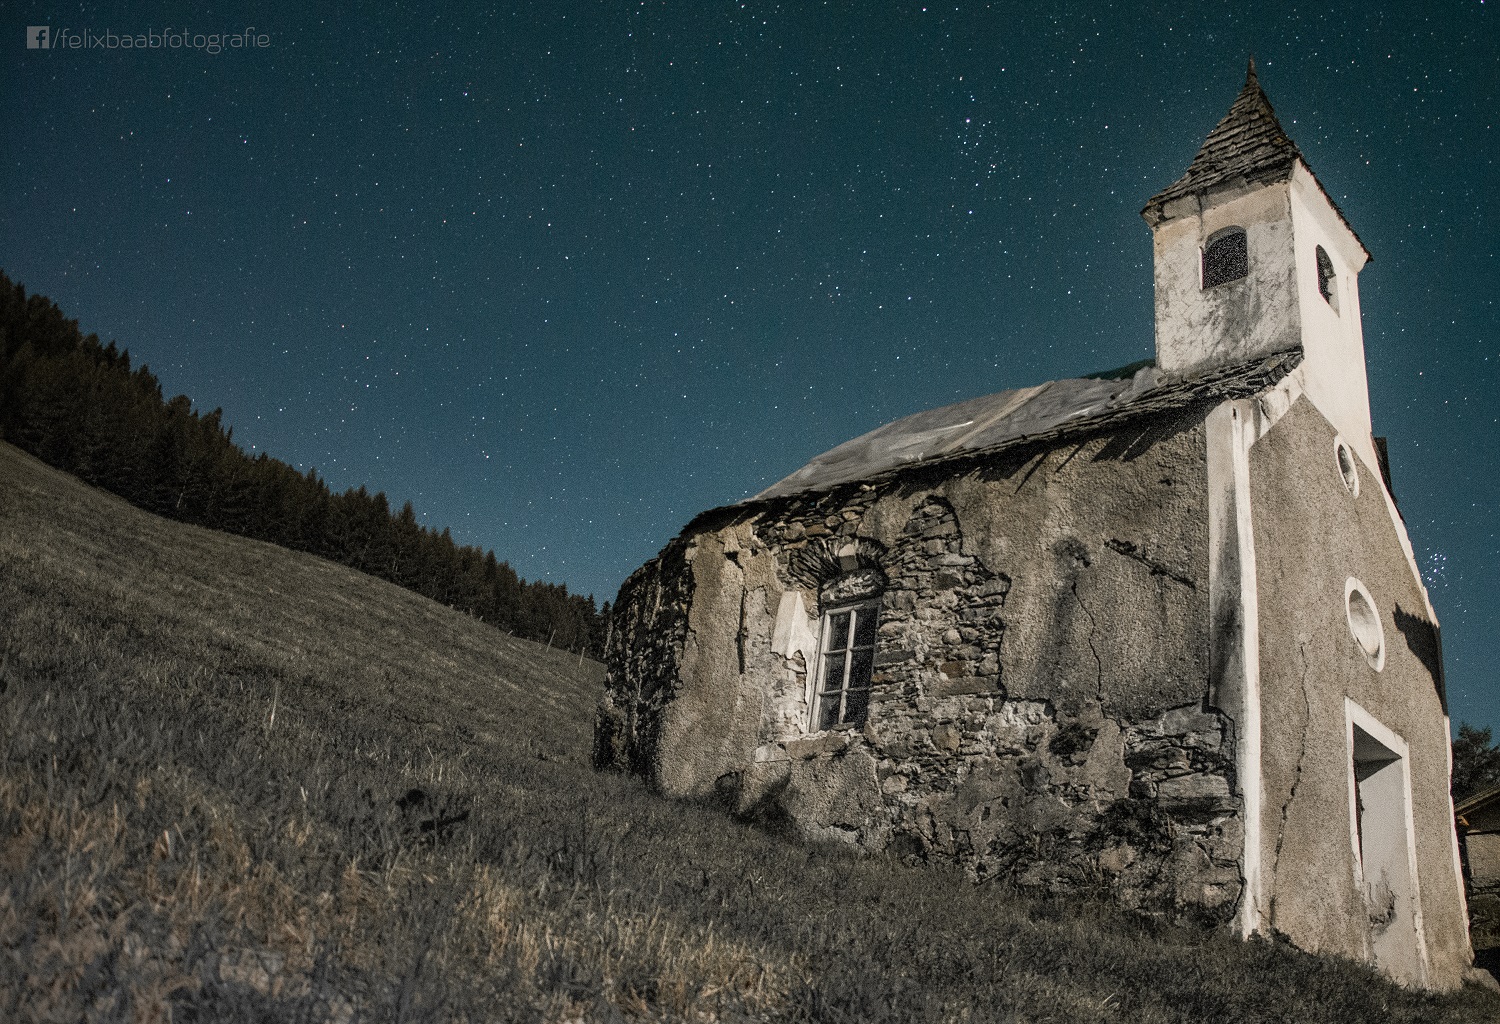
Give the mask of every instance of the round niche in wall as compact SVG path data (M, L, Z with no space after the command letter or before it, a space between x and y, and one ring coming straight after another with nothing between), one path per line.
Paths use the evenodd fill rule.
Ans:
M1345 487L1352 495L1357 497L1359 493L1359 476L1354 453L1348 444L1341 438L1336 438L1335 451L1336 465Z
M1385 651L1384 630L1377 607L1367 588L1357 579L1351 577L1346 580L1346 616L1350 632L1373 670L1380 671L1383 667Z

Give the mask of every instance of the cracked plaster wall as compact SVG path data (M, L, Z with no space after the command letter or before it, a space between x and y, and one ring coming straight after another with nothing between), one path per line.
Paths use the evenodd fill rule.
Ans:
M1447 726L1440 691L1436 633L1385 505L1381 482L1361 461L1358 497L1346 490L1336 465L1334 428L1304 397L1250 450L1250 470L1259 592L1263 791L1262 848L1264 899L1269 926L1303 948L1369 959L1375 914L1356 882L1349 804L1350 753L1346 740L1346 695L1407 742L1424 938L1429 962L1428 985L1456 986L1470 960L1458 883L1454 876L1447 751ZM1345 583L1352 576L1364 582L1375 600L1385 632L1385 663L1379 673L1370 666L1351 634L1345 615Z
M1183 197L1168 205L1169 216L1153 228L1157 366L1163 371L1190 374L1203 369L1298 347L1301 341L1298 317L1298 281L1294 246L1290 185L1284 182L1252 189L1243 195L1216 194L1205 209L1196 196ZM1202 249L1212 234L1234 225L1245 230L1247 238L1248 276L1207 289L1202 288Z
M1234 723L1208 704L1208 537L1203 409L1128 426L1060 447L1015 451L950 467L917 467L892 479L707 513L621 589L599 732L599 762L642 771L669 794L724 796L743 814L785 820L805 835L913 857L957 859L978 877L1001 875L1044 889L1112 886L1129 905L1184 908L1221 920L1239 897L1242 832L1233 775ZM862 730L808 731L818 617L832 593L870 584L880 583L880 628L870 710ZM653 620L637 608L665 591L679 603L680 644L645 635ZM643 719L660 725L628 731L619 724Z

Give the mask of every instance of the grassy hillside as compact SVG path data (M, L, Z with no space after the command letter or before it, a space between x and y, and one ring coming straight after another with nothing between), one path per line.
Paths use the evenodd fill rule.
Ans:
M757 1019L824 1021L1483 1021L1500 1019L1500 999L1476 990L1441 999L1403 992L1354 965L1123 914L1102 903L1036 902L970 883L943 869L918 870L802 847L732 821L715 809L660 800L629 778L596 775L587 767L591 709L600 667L505 635L398 588L326 562L263 544L156 519L0 444L0 1020L297 1020L301 1021Z

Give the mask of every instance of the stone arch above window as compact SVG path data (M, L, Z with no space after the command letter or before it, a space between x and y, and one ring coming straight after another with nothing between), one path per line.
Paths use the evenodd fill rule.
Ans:
M819 593L820 607L824 607L851 602L878 598L886 586L886 575L877 567L866 567L853 570L836 577L824 584Z
M1336 274L1333 262L1324 248L1320 244L1315 250L1318 278L1318 286L1320 294L1329 305L1337 312L1339 308L1336 283Z
M1208 238L1202 250L1201 278L1203 290L1245 278L1248 273L1248 246L1245 229L1233 225L1216 232Z
M819 538L796 550L787 558L785 570L790 584L823 598L827 589L836 584L858 587L856 579L840 584L842 577L866 574L879 583L872 593L885 587L884 565L888 552L879 542L868 538ZM859 596L849 590L850 596Z

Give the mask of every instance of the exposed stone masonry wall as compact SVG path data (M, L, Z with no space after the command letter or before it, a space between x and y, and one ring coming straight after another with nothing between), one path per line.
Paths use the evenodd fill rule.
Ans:
M650 775L650 760L660 741L662 711L675 695L688 631L688 608L692 593L692 575L684 555L687 545L679 538L625 581L613 606L604 659L611 668L610 680L598 709L594 741L595 767L613 767Z
M1114 888L1128 905L1181 908L1222 919L1239 898L1242 837L1233 785L1233 725L1205 704L1207 660L1183 654L1207 638L1182 635L1206 622L1204 564L1170 552L1171 521L1104 533L1043 525L1041 511L1016 510L1041 547L1006 559L983 555L1009 543L983 492L999 506L1035 473L1067 471L1075 452L1042 454L966 478L804 495L697 523L661 555L690 577L695 559L726 556L739 569L738 676L696 679L692 659L648 633L656 620L633 606L669 593L686 608L695 591L652 562L620 593L601 736L619 735L616 721L644 721L667 708L658 695L630 713L634 693L675 694L685 674L694 700L753 701L760 709L754 748L707 782L746 816L785 819L806 835L914 857L956 859L978 877L1002 876L1040 889ZM841 592L866 586L878 579L881 613L870 709L864 728L809 732L819 610ZM1168 496L1164 507L1182 510L1183 474L1142 466L1142 479ZM647 771L651 758L693 756L681 750L625 754L630 742L600 761ZM1154 655L1185 666L1164 684L1138 678L1133 666ZM985 539L966 535L960 508L988 510L968 517L991 527ZM1030 620L1016 639L1017 593ZM1043 493L1038 508L1056 508L1060 496ZM631 743L651 734L637 724ZM1190 450L1198 435L1174 442ZM791 614L787 594L802 602Z

